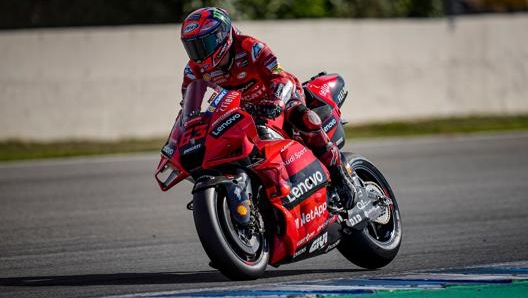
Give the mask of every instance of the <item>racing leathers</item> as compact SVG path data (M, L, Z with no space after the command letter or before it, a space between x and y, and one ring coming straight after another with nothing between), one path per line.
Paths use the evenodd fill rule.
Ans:
M355 189L348 178L348 171L343 167L340 152L336 145L332 143L322 128L322 122L317 114L306 107L304 94L302 86L296 77L282 69L276 57L268 46L262 42L252 37L240 34L237 30L233 29L233 43L228 56L228 61L221 67L212 69L207 65L201 65L190 60L184 69L184 79L182 87L182 94L185 94L187 86L194 80L199 79L209 81L229 90L237 90L242 93L241 102L242 107L248 107L248 111L266 118L274 119L284 112L285 119L298 133L304 143L330 171L331 178L334 183L346 209L351 208L354 203Z

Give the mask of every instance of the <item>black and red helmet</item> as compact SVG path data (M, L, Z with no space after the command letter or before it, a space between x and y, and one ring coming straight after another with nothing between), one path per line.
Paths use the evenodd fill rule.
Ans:
M233 41L231 19L225 10L213 7L207 7L196 10L188 15L182 25L181 34L181 38L184 47L190 59L195 62L200 64L203 69L210 69L216 67L222 60L229 51Z

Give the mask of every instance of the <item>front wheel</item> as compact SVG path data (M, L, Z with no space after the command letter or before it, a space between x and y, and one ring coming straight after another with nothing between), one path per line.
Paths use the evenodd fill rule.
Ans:
M374 191L386 196L390 202L387 212L382 216L368 224L364 229L360 231L349 229L345 230L343 234L343 238L337 249L351 262L361 267L369 269L376 269L387 265L395 258L399 250L402 239L402 228L399 208L394 194L389 184L379 170L369 161L361 156L350 153L345 153L345 156L350 166L361 179L368 191Z
M193 201L193 215L196 228L203 247L214 266L226 276L233 280L247 280L259 278L265 271L269 258L269 244L262 230L262 222L258 220L258 210L253 210L255 215L249 225L242 226L232 219L225 192L220 186L205 189L194 194Z

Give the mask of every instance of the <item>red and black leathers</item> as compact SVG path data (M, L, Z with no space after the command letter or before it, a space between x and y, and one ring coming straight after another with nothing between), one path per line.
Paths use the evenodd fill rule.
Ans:
M227 89L241 91L243 105L255 107L257 112L269 118L275 118L284 111L286 121L298 131L303 141L328 168L340 165L341 161L339 150L330 140L322 128L321 120L317 114L306 107L304 100L304 93L301 85L296 77L282 69L276 57L268 46L262 42L252 37L240 34L237 29L232 28L233 42L228 60L230 59L223 68L212 68L208 65L203 65L190 60L184 70L184 79L181 92L185 94L187 86L194 80L199 79L210 81Z

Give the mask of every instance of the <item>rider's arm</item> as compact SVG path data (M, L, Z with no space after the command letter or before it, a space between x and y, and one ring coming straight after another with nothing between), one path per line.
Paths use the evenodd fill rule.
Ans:
M193 81L197 79L197 77L195 73L192 69L190 65L191 64L187 64L184 69L184 73L182 87L182 98L184 98L187 88L188 85Z
M302 94L302 87L297 78L293 75L282 68L277 58L272 51L266 44L256 41L253 46L252 58L256 59L255 63L258 67L259 72L264 81L269 82L267 87L269 91L268 97L272 100L281 100L284 104L291 99L289 98L299 98ZM258 53L255 58L254 52Z
M244 46L251 54L252 64L256 66L256 70L266 85L268 92L267 100L260 101L259 104L264 112L263 114L269 114L267 118L275 118L284 110L286 102L293 98L299 98L302 94L302 88L296 77L283 70L279 63L277 58L269 47L265 44L253 38L247 38L244 42Z

